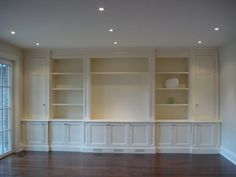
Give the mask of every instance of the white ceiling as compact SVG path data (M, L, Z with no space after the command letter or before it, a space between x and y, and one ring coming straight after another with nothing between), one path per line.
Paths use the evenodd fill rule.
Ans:
M118 47L175 47L198 46L197 41L202 39L204 46L220 46L232 39L236 37L236 0L0 0L0 40L6 41L22 48L30 48L35 47L34 42L39 42L41 48L81 48L114 47L113 41L119 41ZM99 6L103 6L106 10L102 13L97 10ZM218 33L212 29L216 26L220 27ZM114 33L107 32L110 27L115 29ZM10 34L10 30L16 30L15 36Z

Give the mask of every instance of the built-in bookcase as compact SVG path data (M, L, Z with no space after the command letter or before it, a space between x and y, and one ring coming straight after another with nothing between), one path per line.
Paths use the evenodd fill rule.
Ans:
M83 59L52 59L52 89L51 87L52 104L51 106L52 110L51 119L83 119L84 115L84 71L83 67L84 63Z
M157 120L179 120L184 119L184 120L188 119L189 95L189 65L188 58L156 58L156 67L155 65L156 70L155 77L156 81L155 96L156 103L155 116ZM171 78L176 78L179 80L179 84L177 88L166 88L165 84L166 80Z
M148 120L149 94L149 89L148 76L149 68L148 63L148 58L90 58L90 76L91 80L90 85L90 116L93 121L98 119L105 120L126 120L124 121L133 120Z

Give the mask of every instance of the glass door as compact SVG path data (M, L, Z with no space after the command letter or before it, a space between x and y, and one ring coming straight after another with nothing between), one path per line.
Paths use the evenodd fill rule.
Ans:
M0 157L4 156L12 151L12 129L11 118L12 120L11 113L11 88L12 90L11 83L11 77L12 73L11 68L11 63L3 60L0 60Z

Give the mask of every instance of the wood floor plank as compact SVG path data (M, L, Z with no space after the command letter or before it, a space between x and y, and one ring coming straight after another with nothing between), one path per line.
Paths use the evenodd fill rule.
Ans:
M226 159L220 155L202 155L180 154L112 154L96 154L86 153L64 152L24 152L21 155L15 154L1 160L0 161L0 176L7 177L236 177L236 167Z

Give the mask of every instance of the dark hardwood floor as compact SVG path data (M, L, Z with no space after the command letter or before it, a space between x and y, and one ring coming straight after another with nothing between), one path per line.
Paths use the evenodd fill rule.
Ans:
M158 154L154 155L130 154L93 154L81 153L59 152L53 152L49 153L43 152L24 152L20 154L15 154L0 160L0 176L3 177L75 177L236 177L236 166L235 166L223 157L219 155L200 155L178 154Z

